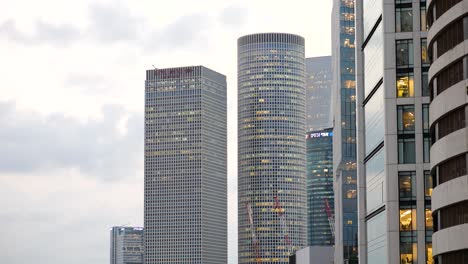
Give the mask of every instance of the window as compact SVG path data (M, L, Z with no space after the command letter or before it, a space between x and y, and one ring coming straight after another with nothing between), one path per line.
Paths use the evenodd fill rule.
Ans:
M415 118L414 105L397 105L397 117L398 139L398 160L400 164L415 163L415 134L414 136L415 128Z
M410 164L415 163L415 140L414 135L403 135L401 138L399 135L398 142L398 160L399 164Z
M410 239L409 237L410 242L400 242L400 263L403 264L410 264L417 263L417 243L412 241L411 237Z
M424 171L424 175L425 185L424 184L425 190L425 198L426 200L430 200L431 198L434 185L433 184L433 178L431 173L429 172L431 171Z
M406 73L397 73L396 85L397 91L397 97L413 97L414 95L414 76L413 72L408 72Z
M397 106L398 130L398 134L401 134L414 133L415 127L415 115L414 106L412 105L399 105Z
M425 133L429 133L429 104L424 104L422 105L423 119L423 132Z
M433 264L434 262L432 252L432 243L426 243L426 264Z
M433 223L432 212L430 208L426 208L425 211L425 224L426 230L433 230Z
M401 0L403 1L396 1L396 20L395 31L398 32L409 32L413 31L413 21L412 6L411 1L406 1Z
M412 206L400 206L400 263L405 264L413 263L417 263L417 249L416 214L416 209Z
M413 41L411 40L397 40L396 43L396 64L397 68L411 68L414 66L413 45Z
M420 31L427 31L428 27L427 28L426 11L426 2L421 2L420 5Z
M431 139L429 135L430 134L424 134L423 143L423 162L425 163L429 163L430 161L430 155Z
M423 66L430 66L429 55L428 57L427 43L427 39L421 39L421 61Z
M399 172L399 195L400 201L416 200L416 172L412 171L413 172Z
M422 83L422 96L429 96L430 94L429 84L428 79L428 70L427 66L425 69L423 66L422 71L422 75L421 79Z
M400 231L416 231L416 224L417 226L416 219L416 209L408 208L409 209L404 209L400 208Z

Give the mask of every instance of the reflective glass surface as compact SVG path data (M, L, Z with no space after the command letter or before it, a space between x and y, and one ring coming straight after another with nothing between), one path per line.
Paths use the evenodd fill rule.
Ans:
M377 84L379 80L383 77L383 70L384 66L383 61L383 27L381 22L367 44L364 50L364 67L365 96L367 97Z
M387 223L386 219L387 215L385 211L368 220L366 224L367 230L367 252L368 256L367 262L372 263L387 264L387 240L386 231Z
M377 91L373 95L371 99L367 102L364 108L365 112L365 133L366 151L366 155L370 154L382 141L383 143L385 129L384 114L384 87L379 87Z
M382 149L366 162L366 202L367 214L378 208L382 206L384 202L385 186L385 174L384 169L385 155L384 149Z

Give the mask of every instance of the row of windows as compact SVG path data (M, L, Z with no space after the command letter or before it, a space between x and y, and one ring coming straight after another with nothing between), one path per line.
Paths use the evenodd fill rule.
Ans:
M468 263L468 249L463 249L465 250L454 251L446 253L440 255L435 258L436 264L444 264L463 263Z
M447 11L455 5L462 1L463 0L433 0L430 7L429 7L427 20L428 22L428 27L432 26L433 22L437 20L439 18Z
M436 75L434 79L437 80L432 82L433 86L435 82L436 83L437 89L437 95L440 94L447 89L459 82L463 80L464 76L464 74L463 59L460 59ZM433 88L432 90L431 88L431 94L433 94ZM433 98L435 96L434 95L431 97Z
M443 30L442 30L440 35L435 38L437 45L437 57L440 57L449 50L453 48L460 43L464 41L465 37L464 33L463 18L461 18Z
M435 124L434 129L437 128L437 133L432 133L434 138L433 137L433 142L437 141L451 133L458 130L466 127L465 111L465 107L461 107L457 109L450 112L446 114L438 120Z
M437 230L440 230L454 226L468 223L468 201L463 201L443 208L437 211L436 214L439 218L439 223L436 223Z
M442 184L451 180L467 174L466 156L467 155L463 154L456 157L453 157L446 161L438 165L438 179L437 183Z

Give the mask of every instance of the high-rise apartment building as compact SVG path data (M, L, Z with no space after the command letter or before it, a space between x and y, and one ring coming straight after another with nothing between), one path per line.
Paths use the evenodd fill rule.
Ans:
M202 66L147 70L145 86L145 192L144 196L145 252L145 264L168 263L218 264L227 262L227 171L226 80L225 76Z
M308 226L308 246L334 246L333 225L335 224L330 222L333 218L334 202L333 179L333 154L332 150L333 144L333 128L309 132L306 134L307 164L307 198L308 206L307 210Z
M355 66L355 31L354 0L334 0L332 15L332 47L333 83L334 130L333 153L335 204L335 263L357 263L358 248L357 193L356 154L356 97Z
M430 28L427 39L428 47L428 53L432 62L429 72L429 89L432 99L429 112L429 128L433 144L431 148L431 171L434 178L435 187L432 193L432 207L434 220L433 253L435 263L441 264L462 263L468 263L468 178L467 173L468 155L468 106L467 88L468 84L468 19L468 0L432 0L427 3L427 18Z
M278 33L263 33L244 36L238 39L238 247L239 263L288 263L290 254L306 245L307 241L306 204L306 191L305 102L305 68L304 39L298 35Z
M358 114L357 122L358 132L357 139L359 196L359 262L365 264L421 263L432 264L432 239L433 225L431 208L432 180L430 172L429 101L430 103L427 74L429 64L427 48L426 2L410 0L373 1L356 1L357 110Z
M137 227L113 227L110 232L110 264L143 264L144 251L143 234L143 228Z
M332 103L332 86L333 76L331 64L331 56L325 56L321 57L316 57L306 58L306 131L315 131L331 127L333 126Z

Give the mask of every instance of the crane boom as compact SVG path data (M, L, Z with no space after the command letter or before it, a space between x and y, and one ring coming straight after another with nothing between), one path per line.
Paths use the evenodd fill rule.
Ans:
M253 219L253 211L250 202L246 202L246 206L248 214L249 221L251 233L252 240L252 244L254 247L256 255L256 260L257 264L258 264L262 261L260 261L259 252L259 242L256 236L254 224Z
M289 237L289 233L284 215L283 209L280 204L278 196L274 196L275 204L274 208L277 212L278 216L279 217L282 230L284 239L285 242L288 247L289 251L288 253L290 254L291 252L291 241Z
M330 228L333 238L335 237L335 230L334 221L334 217L331 210L328 199L326 198L324 199L325 205L325 209L328 219L330 227Z

